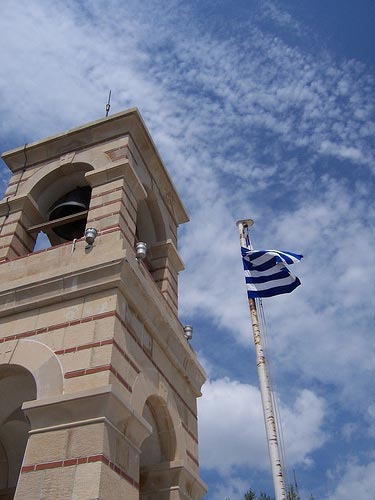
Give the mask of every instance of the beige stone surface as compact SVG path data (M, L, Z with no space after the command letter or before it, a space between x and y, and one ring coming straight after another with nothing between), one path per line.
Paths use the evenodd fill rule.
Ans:
M100 340L96 336L96 321L90 321L85 323L77 324L64 328L63 333L63 348L66 349L74 347L81 345L89 344L95 340ZM106 320L102 319L101 322ZM106 338L110 337L108 335Z
M82 369L89 368L91 365L91 349L80 350L72 353L69 353L59 356L59 359L62 365L64 373Z
M72 495L70 500L90 500L98 498L100 488L102 463L98 462L90 463L82 464L76 467Z
M75 300L60 304L54 304L40 309L38 314L37 321L35 326L37 329L47 327L54 325L63 324L81 318L83 314L83 298L77 298Z
M93 455L103 452L103 443L105 428L105 423L97 423L99 424L85 425L71 428L66 431L66 458L77 458L77 457Z
M95 342L104 340L115 337L114 336L115 323L119 321L113 316L111 317L103 318L92 322L94 330L94 340Z
M21 475L18 482L15 498L15 500L42 500L42 491L44 480L45 471L39 471L34 473L22 474Z
M24 459L24 465L33 465L37 463L54 461L63 460L68 457L66 455L66 450L68 431L66 430L62 430L60 431L54 431L31 435L29 439Z
M58 329L43 333L39 333L35 336L34 340L43 344L50 348L53 351L58 351L64 348L64 328L60 328L62 329Z
M113 344L108 345L104 345L90 349L90 366L92 367L104 365L111 363L112 359Z
M49 469L45 470L44 475L40 500L50 500L54 499L63 500L71 500L73 487L73 483L75 472L75 467L61 467L63 468Z
M108 467L103 464L101 468L100 500L139 500L139 493L137 488L129 483L128 481L117 474Z
M73 378L66 379L64 382L64 392L67 394L73 393L82 390L86 390L99 387L110 384L110 379L111 371L100 371L102 372L88 374Z
M115 290L108 290L90 295L85 297L82 314L83 317L87 317L115 310L117 298L117 294Z

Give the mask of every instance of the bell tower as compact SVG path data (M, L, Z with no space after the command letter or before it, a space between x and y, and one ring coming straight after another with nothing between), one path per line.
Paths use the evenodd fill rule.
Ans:
M177 226L188 221L188 217L147 129L137 109L132 109L3 154L3 158L12 175L0 208L0 500L200 500L207 489L199 476L197 418L197 402L205 376L178 318L178 274L184 267L177 250ZM47 236L51 246L40 250L34 244L41 231Z

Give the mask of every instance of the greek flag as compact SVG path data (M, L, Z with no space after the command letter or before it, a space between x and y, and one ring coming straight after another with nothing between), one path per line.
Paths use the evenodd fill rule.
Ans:
M295 276L291 274L285 264L292 264L300 261L303 256L295 253L273 250L252 250L243 247L241 248L248 298L259 298L268 297L291 292L301 284L299 279Z

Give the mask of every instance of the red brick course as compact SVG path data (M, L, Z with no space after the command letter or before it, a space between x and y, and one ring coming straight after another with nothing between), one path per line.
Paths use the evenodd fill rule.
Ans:
M98 454L85 457L80 457L64 460L40 463L35 464L31 465L26 465L21 468L21 473L23 474L42 470L58 468L65 467L76 466L87 463L97 462L101 462L108 466L116 473L125 479L129 483L133 486L139 489L139 484L136 480L132 478L121 468L114 463L109 460L104 454Z

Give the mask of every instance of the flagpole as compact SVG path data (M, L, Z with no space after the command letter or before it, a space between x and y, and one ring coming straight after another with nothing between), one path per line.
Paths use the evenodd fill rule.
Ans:
M254 340L258 375L265 425L272 476L275 494L275 500L286 500L286 495L281 461L274 413L272 399L272 394L269 379L266 360L264 353L255 299L250 297L248 300ZM239 231L241 247L247 248L251 249L249 234L249 228L254 224L252 219L238 221L237 226Z

